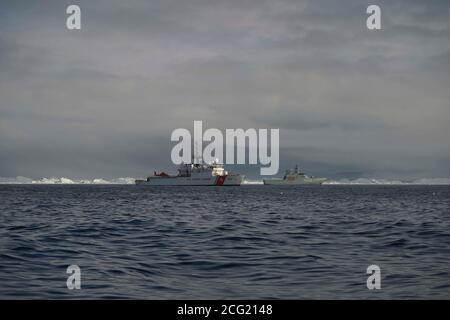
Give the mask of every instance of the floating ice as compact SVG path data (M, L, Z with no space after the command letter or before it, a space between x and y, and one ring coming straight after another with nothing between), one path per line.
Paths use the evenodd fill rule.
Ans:
M29 178L21 176L15 177L0 177L0 184L65 184L126 184L134 184L135 178L127 177L116 178L111 180L101 179L103 178L87 179L71 179L63 177L52 177L48 178L44 177L36 180Z
M450 185L450 178L425 178L412 181L390 180L386 179L364 178L359 178L352 180L346 179L342 179L334 181L333 180L327 181L323 184L336 185Z
M21 176L15 177L0 177L0 184L77 184L112 184L121 185L134 184L135 178L129 177L122 177L109 180L101 178L87 179L71 179L63 177L59 177L41 178L37 180ZM450 185L450 178L425 178L409 181L369 178L360 178L351 180L350 179L328 180L323 184L332 185ZM243 185L262 185L264 181L258 180L244 180Z
M414 181L413 184L430 185L450 185L450 178L422 178L424 179L419 179Z
M259 185L263 184L263 181L259 180L244 180L242 184L251 185Z
M18 177L0 177L0 184L30 184L34 181L32 179L20 176L16 176Z

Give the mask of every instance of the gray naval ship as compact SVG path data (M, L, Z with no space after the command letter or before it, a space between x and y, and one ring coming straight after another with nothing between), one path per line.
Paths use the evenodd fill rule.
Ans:
M288 169L282 179L277 178L267 179L263 179L264 185L306 185L312 184L319 185L326 181L326 178L322 178L305 175L302 171L299 170L298 165L293 169Z

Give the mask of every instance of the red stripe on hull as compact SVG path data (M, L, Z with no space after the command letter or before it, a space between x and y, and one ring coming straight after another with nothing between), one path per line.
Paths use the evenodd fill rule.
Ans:
M224 183L227 176L226 175L224 176L218 176L216 180L216 185L218 186L222 186Z

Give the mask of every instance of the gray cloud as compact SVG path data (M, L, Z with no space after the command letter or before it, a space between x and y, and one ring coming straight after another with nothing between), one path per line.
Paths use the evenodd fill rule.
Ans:
M366 4L359 1L199 1L75 1L82 7L82 31L68 31L65 27L65 8L74 1L9 2L0 7L0 176L23 175L33 177L63 175L76 178L134 176L170 166L170 132L177 127L192 128L193 120L203 120L207 127L229 128L242 127L272 127L281 129L281 160L284 167L300 162L314 174L350 178L365 176L403 178L449 176L450 143L448 137L450 122L450 93L448 89L450 57L450 14L448 1L379 1L382 11L382 31L370 31L365 28ZM251 167L238 168L253 175L258 171Z

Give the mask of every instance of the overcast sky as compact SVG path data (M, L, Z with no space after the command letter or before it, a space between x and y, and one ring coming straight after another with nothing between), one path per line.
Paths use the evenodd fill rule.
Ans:
M79 178L141 176L156 170L175 169L170 160L170 133L177 128L193 129L193 120L203 120L205 128L279 128L281 169L299 163L307 173L335 178L370 177L412 179L427 177L450 177L450 1L397 1L201 0L106 1L9 1L0 4L0 176L59 177ZM374 31L366 29L366 7L377 3L382 9L382 30ZM82 31L66 30L66 7L71 4L81 5ZM255 178L259 170L259 165L238 168Z

